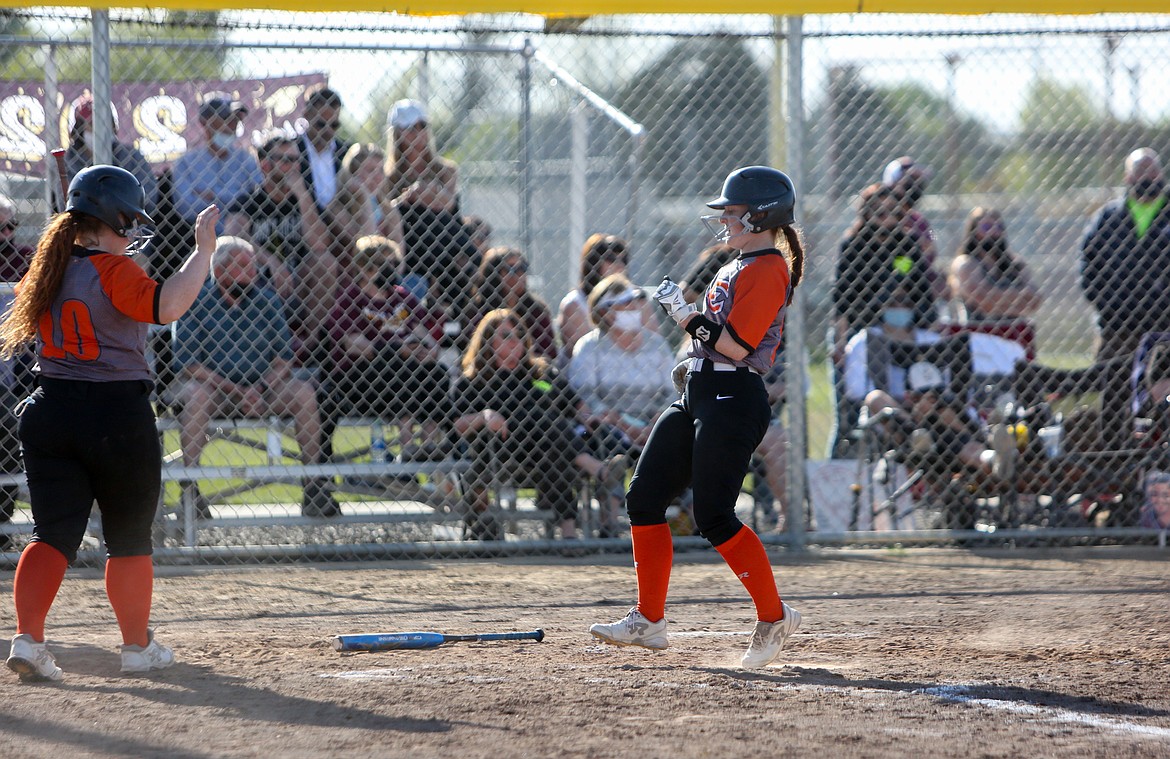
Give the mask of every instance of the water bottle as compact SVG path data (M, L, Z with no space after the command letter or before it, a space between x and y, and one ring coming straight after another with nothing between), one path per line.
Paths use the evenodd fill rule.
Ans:
M386 461L387 449L383 426L380 420L376 420L371 424L370 431L370 453L372 462L379 463Z
M283 456L282 438L280 426L281 423L279 417L273 416L269 418L266 443L267 453L270 464L274 464L279 462Z

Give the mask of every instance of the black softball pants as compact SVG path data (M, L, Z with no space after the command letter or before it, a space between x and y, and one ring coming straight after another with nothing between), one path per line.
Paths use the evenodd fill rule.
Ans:
M721 545L739 532L743 525L735 514L735 505L753 453L763 438L770 420L770 408L762 377L746 370L718 372L706 368L688 374L683 398L669 407L658 419L639 458L626 498L631 525L651 525L664 523L666 508L690 485L693 491L695 521L700 533L715 546Z
M73 561L84 534L93 502L97 500L109 557L152 555L152 524L161 491L161 448L150 398L152 383L143 381L88 382L41 378L39 386L24 403L17 430L23 447L34 525L33 540L47 543Z

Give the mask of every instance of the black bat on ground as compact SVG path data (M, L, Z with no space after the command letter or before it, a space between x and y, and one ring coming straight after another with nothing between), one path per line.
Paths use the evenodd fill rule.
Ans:
M544 638L544 630L539 629L529 632L499 633L483 633L463 635L452 635L435 632L413 632L336 635L332 640L334 648L339 651L376 651L406 649L424 649L435 648L448 643L461 642L472 642L533 640L540 643Z

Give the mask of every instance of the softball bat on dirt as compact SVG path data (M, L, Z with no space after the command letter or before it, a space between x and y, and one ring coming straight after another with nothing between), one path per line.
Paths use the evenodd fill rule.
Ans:
M435 648L448 643L465 642L527 640L542 641L544 637L544 630L538 629L530 632L498 633L485 633L462 635L452 635L435 632L409 632L339 635L332 638L334 648L339 651L376 651L406 649L424 649Z

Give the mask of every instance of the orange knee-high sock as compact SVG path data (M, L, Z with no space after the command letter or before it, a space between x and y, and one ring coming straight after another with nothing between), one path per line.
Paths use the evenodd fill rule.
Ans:
M669 525L665 523L654 525L635 525L631 527L634 560L638 589L637 611L654 623L663 619L673 558L673 538Z
M782 619L782 608L772 568L762 543L754 531L745 525L732 538L716 548L750 594L756 607L758 621L773 622Z
M22 553L16 570L13 585L14 602L17 620L17 634L29 634L37 643L45 640L45 620L67 570L69 561L61 552L46 543L36 541L28 544Z
M152 556L111 557L106 561L105 579L107 595L118 622L125 645L147 646L149 642L148 625L152 599L153 573Z

